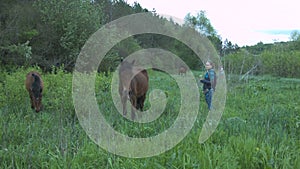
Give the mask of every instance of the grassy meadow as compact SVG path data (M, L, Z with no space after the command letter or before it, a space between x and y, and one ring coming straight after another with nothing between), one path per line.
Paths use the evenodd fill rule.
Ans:
M207 115L207 109L202 93L198 117L191 131L180 143L170 150L157 156L146 158L127 158L110 153L96 145L88 136L79 123L74 109L72 97L72 74L59 70L55 73L42 74L45 86L43 96L44 111L37 113L30 108L30 100L24 85L25 75L31 70L42 71L35 67L28 69L17 69L11 72L0 72L0 168L113 168L117 169L126 168L159 168L190 169L194 168L213 169L219 168L224 169L295 169L300 168L300 106L299 102L300 90L300 79L292 79L267 76L254 76L242 81L238 81L238 77L231 75L227 76L227 96L225 110L216 131L204 144L198 144L198 138L203 124ZM123 119L114 106L110 95L112 75L98 74L96 78L96 98L99 106L108 122L117 130L132 137L146 137L153 136L169 128L177 117L180 106L180 96L179 89L174 80L162 72L149 71L150 81L150 89L160 89L165 91L168 100L164 113L155 121L148 124L134 123ZM194 72L197 78L203 72ZM147 98L145 108L149 108L149 102Z

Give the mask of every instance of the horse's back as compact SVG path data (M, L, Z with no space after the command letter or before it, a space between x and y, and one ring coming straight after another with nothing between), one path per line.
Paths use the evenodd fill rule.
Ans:
M179 74L185 74L187 70L187 68L183 66L182 65L179 69Z
M38 72L34 71L30 71L26 76L25 85L27 90L29 91L31 87L31 86L34 82L35 80L34 76L37 76L39 79L41 88L43 88L43 82L41 76Z
M187 69L184 67L180 67L180 71L182 72L186 72Z

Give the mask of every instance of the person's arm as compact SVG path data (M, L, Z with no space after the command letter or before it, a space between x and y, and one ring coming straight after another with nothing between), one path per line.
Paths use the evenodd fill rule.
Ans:
M199 81L202 83L210 84L212 83L208 80L203 79Z

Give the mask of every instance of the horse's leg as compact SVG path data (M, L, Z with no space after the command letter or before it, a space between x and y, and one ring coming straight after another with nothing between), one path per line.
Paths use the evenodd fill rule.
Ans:
M140 98L137 98L137 105L136 109L141 110L142 106L141 103L142 97L138 97Z
M127 102L127 96L121 96L121 100L123 109L123 115L126 116L127 112L126 104Z
M30 99L31 105L31 109L34 109L34 102L33 104L34 96L33 98L32 94L30 94Z
M131 99L131 105L132 103L131 110L131 119L133 120L135 117L135 110L137 106L137 97L136 96L132 96Z
M126 104L127 106L126 102L124 103L123 104L123 115L126 116L127 112Z
M146 94L145 94L141 96L140 99L140 110L143 111L144 103L146 96Z

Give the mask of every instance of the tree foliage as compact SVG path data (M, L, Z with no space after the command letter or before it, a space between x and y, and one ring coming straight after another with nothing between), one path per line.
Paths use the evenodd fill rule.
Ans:
M193 16L189 13L186 15L185 20L185 24L186 24L194 28L194 29L207 36L214 36L218 33L216 31L211 24L209 19L206 17L206 13L205 11L201 11L196 15L198 16Z
M254 67L257 66L251 73L254 74L265 75L265 74L282 77L295 77L300 78L300 48L296 48L293 40L292 42L282 42L271 44L264 44L261 42L253 46L247 46L242 48L236 52L231 53L222 58L224 63L225 63L225 67L229 73L238 74L245 74Z
M35 39L37 43L35 48L36 56L35 60L38 60L38 58L42 58L42 60L46 60L42 66L49 67L50 65L63 64L68 68L72 67L81 48L90 35L100 28L101 24L103 24L102 17L103 15L101 7L99 5L91 3L87 1L75 0L56 0L50 1L44 0L40 0L35 3L35 7L39 10L40 17L41 27L39 27L40 35Z
M35 25L36 11L31 8L33 3L32 1L27 1L25 2L17 0L10 1L6 0L1 4L0 9L0 62L4 65L10 65L14 64L21 65L25 63L31 57L32 51L31 53L31 48L29 43L38 33L36 29L35 30Z
M217 34L217 32L212 25L206 15L206 12L201 10L196 16L194 16L189 13L186 16L184 20L185 20L185 25L189 26L200 32L202 34L206 36L212 43L218 52L221 54L222 48L222 41L220 35Z

